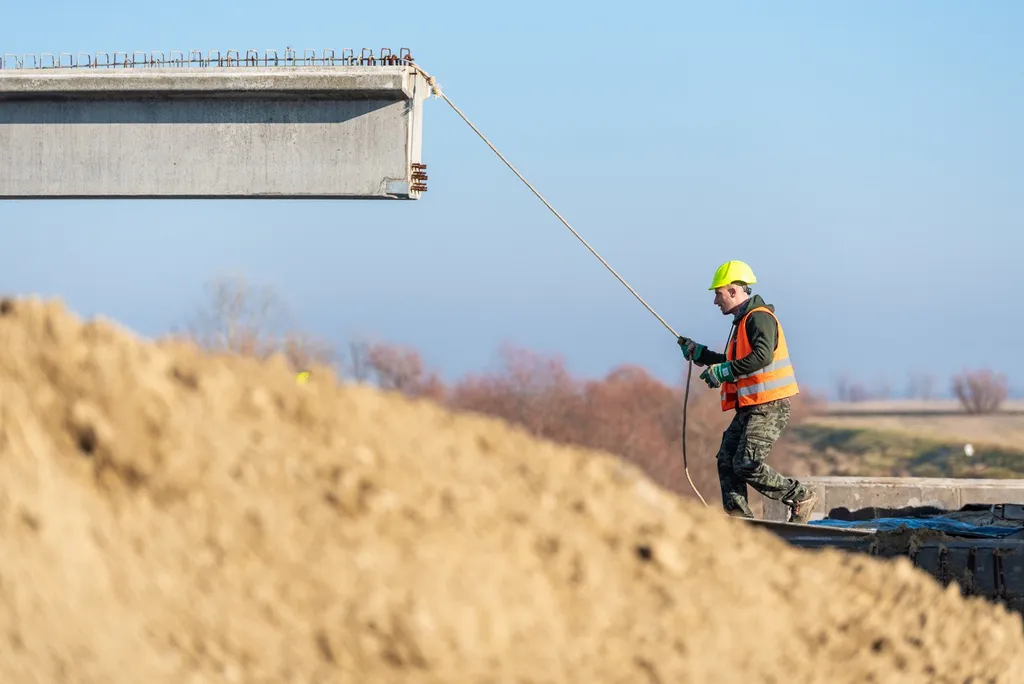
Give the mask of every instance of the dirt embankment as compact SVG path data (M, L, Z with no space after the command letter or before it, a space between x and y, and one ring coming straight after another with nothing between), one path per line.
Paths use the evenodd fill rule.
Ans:
M339 387L322 376L298 386L284 365L200 356L185 346L146 344L108 323L82 324L54 304L17 301L0 308L0 681L106 684L236 682L553 682L905 682L1024 681L1024 639L1020 617L942 588L906 563L800 552L769 535L667 494L612 457L539 443L490 419L452 415L430 404L409 402L365 388Z

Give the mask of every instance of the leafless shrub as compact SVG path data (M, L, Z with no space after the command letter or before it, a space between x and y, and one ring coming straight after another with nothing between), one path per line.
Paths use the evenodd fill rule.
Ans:
M907 397L911 399L930 400L935 397L936 378L934 374L924 371L916 371L909 374L906 392Z
M967 412L973 414L987 414L995 412L1006 399L1008 395L1008 387L1006 377L986 370L966 371L954 377L952 384L953 392Z
M358 353L362 355L365 351L365 358L370 376L380 388L389 391L397 391L412 397L427 397L439 400L444 399L445 391L443 383L437 374L427 370L420 354L414 349L397 345L377 343L370 345Z
M297 331L290 323L288 311L270 287L258 289L241 277L215 279L206 285L207 297L197 313L185 328L183 336L207 351L237 354L263 359L281 353L295 371L305 370L315 365L333 366L335 362L335 351L329 343Z
M836 394L839 401L844 402L861 402L869 400L872 394L862 382L853 380L847 375L843 373L836 381Z
M351 340L348 345L343 363L344 373L347 377L357 382L365 382L370 380L374 372L371 356L372 344L364 340Z

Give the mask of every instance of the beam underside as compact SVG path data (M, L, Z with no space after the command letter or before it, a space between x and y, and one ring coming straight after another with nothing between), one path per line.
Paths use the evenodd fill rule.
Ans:
M102 97L13 99L0 101L0 198L225 198L236 197L315 198L387 198L388 180L407 180L412 101L402 99L345 98L254 95L229 97L191 96L131 98Z

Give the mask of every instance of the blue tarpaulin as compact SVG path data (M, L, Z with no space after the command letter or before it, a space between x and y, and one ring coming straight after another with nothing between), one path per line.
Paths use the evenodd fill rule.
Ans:
M974 525L950 518L936 516L927 518L880 518L871 520L851 521L825 519L808 522L813 525L853 529L862 529L872 531L892 531L904 526L910 529L921 529L936 530L952 535L988 538L1002 538L1018 534L1023 530L1019 527L980 525Z

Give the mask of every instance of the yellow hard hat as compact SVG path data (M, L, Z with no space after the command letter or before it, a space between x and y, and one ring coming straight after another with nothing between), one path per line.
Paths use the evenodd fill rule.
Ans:
M752 270L749 265L741 261L733 260L725 263L718 267L709 290L714 290L734 282L741 282L748 285L756 283L756 278Z

